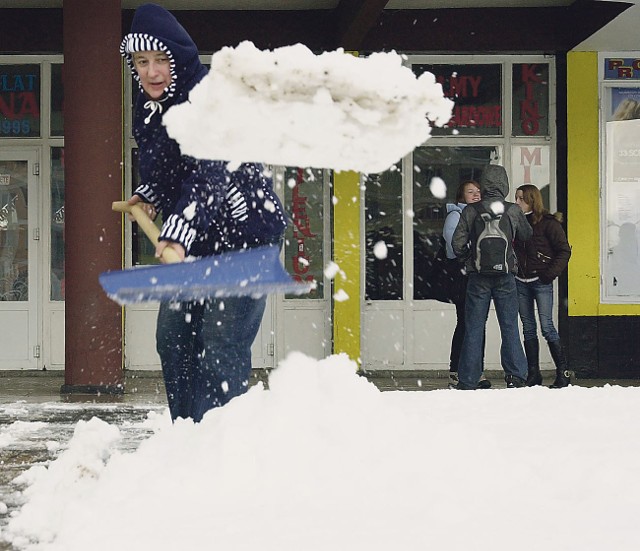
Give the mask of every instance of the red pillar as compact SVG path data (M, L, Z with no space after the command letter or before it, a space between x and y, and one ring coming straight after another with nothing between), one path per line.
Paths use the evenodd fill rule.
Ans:
M62 393L123 393L122 344L122 312L120 307L108 299L99 285L98 277L101 272L121 267L121 217L110 210L111 202L122 198L122 89L121 60L118 49L121 38L121 0L65 0L63 10L65 122L65 233L66 322L65 384Z

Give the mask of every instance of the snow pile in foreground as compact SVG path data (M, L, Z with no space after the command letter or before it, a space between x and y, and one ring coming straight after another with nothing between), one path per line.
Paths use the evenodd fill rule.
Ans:
M369 173L383 171L429 138L431 121L440 126L449 121L454 103L443 97L442 87L429 72L417 78L396 53L375 53L366 58L358 58L338 50L317 55L301 44L265 51L259 50L250 42L243 42L235 48L227 47L212 55L210 73L191 92L189 101L168 110L163 119L169 135L179 143L183 153L199 158L225 160L235 163L251 161L282 165L352 170Z
M308 551L335 549L347 551L444 549L448 550L637 549L640 533L636 519L640 492L640 437L638 424L627 422L640 414L640 388L609 387L589 389L574 387L558 391L541 388L481 391L382 392L354 373L354 364L341 355L318 362L295 352L271 375L269 392L257 386L222 409L211 411L199 425L184 421L171 426L167 415L156 422L156 432L132 454L117 453L117 429L98 420L79 424L70 446L49 468L32 469L20 477L28 501L10 522L5 536L18 548L58 551L168 550L185 549Z

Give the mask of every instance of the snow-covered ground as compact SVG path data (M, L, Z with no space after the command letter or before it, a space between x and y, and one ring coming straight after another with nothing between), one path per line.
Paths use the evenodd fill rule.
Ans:
M24 487L25 505L9 521L2 536L18 549L65 551L212 549L221 550L466 550L636 550L640 541L640 527L636 521L640 505L640 430L634 420L640 411L640 389L622 387L549 389L537 388L479 391L382 392L355 372L355 364L342 355L319 361L294 353L271 374L269 391L258 384L224 408L212 410L198 426L187 421L171 424L167 413L152 413L144 425L155 432L134 451L121 451L121 429L98 419L78 423L69 447L48 467L34 467L16 479L16 487ZM27 435L24 423L8 429L8 433Z

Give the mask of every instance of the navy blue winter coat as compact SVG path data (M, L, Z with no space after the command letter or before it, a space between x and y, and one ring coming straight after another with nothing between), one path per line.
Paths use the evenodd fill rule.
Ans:
M160 239L180 243L189 255L202 256L275 242L279 240L286 226L286 220L282 205L273 191L272 180L266 176L262 165L246 163L233 172L227 169L227 162L196 159L181 153L177 142L169 137L162 123L163 114L172 106L188 100L189 92L207 73L207 68L199 61L197 48L187 32L167 10L154 4L147 4L137 8L132 24L131 33L124 37L120 50L137 80L137 74L133 65L132 54L138 51L161 50L169 57L172 82L159 101L150 100L141 89L135 105L133 131L138 147L140 186L133 192L162 213L163 221Z

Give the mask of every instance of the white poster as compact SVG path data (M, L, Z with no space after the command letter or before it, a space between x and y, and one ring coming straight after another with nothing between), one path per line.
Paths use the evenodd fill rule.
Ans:
M607 145L606 162L606 218L607 230L605 238L604 289L605 297L616 297L615 302L635 303L640 301L640 119L606 122L606 141Z
M520 186L526 184L532 184L541 189L550 185L550 147L545 145L514 145L512 151L511 189L515 190Z

